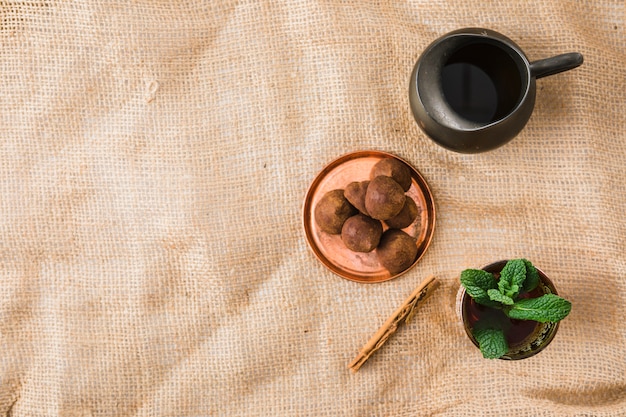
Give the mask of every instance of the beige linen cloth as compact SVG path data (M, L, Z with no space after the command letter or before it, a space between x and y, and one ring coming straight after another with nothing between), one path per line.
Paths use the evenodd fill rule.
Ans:
M626 43L624 0L458 1L180 1L0 0L0 416L622 416L626 415ZM301 209L308 186L326 163L346 153L366 149L386 150L407 160L424 175L432 189L438 214L432 245L413 270L394 280L378 284L358 284L333 275L315 258L303 235ZM429 42L449 31L470 26L487 27L513 38L532 60L572 51L582 52L586 62L578 69L538 80L536 110L522 133L503 148L474 156L447 151L430 141L413 120L408 103L408 78L415 62ZM460 270L514 257L526 257L547 273L574 306L551 345L537 356L521 361L484 360L465 335L454 310ZM354 375L346 368L359 349L421 280L433 273L442 285L409 322Z

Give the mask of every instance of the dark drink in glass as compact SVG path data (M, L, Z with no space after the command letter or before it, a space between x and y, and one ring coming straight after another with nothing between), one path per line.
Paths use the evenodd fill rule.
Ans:
M472 330L479 320L492 320L502 324L509 347L509 352L500 359L523 359L534 355L546 347L553 338L558 327L558 323L540 323L529 320L518 320L508 318L501 310L484 306L477 303L463 291L461 301L461 313L466 332L474 344L478 347L478 343L472 335ZM553 284L543 272L537 269L540 277L539 286L530 292L520 294L519 298L536 298L548 293L557 294ZM495 278L499 280L499 273L508 261L504 260L489 265L481 269L493 274Z

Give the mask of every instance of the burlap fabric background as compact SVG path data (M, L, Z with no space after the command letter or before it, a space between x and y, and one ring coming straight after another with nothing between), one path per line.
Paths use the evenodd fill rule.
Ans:
M0 1L0 414L10 416L198 416L210 415L411 416L431 415L626 416L626 185L626 39L623 1L481 1L65 1ZM415 269L394 281L368 285L343 280L324 269L306 245L300 214L306 189L323 166L343 153L367 149L385 150L405 158L422 173L432 187L438 214L433 244ZM537 104L529 124L515 140L500 149L480 155L461 155L439 148L420 131L408 110L408 76L422 49L443 33L466 26L489 27L514 39L532 60L577 50L586 57L583 67L538 81ZM519 255L528 258L549 274L574 307L550 347L535 358L516 362L484 360L466 337L454 311L460 270ZM434 273L443 284L409 324L353 375L346 368L361 346L424 277Z

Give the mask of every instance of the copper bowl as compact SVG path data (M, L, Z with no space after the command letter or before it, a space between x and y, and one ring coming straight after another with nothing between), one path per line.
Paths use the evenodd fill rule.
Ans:
M309 187L304 201L303 212L304 229L308 244L316 257L325 267L339 276L356 282L373 283L386 281L397 277L407 272L422 258L432 240L435 223L435 208L432 194L425 180L419 172L405 161L394 155L380 151L359 151L341 156L326 166L317 176ZM379 263L375 250L369 253L357 253L346 248L339 235L329 235L319 230L314 217L314 209L317 203L326 192L344 187L351 182L369 180L370 171L375 164L385 158L398 159L410 168L412 183L407 195L413 199L420 210L421 216L411 225L403 230L415 238L418 251L416 259L410 267L399 273L392 274Z

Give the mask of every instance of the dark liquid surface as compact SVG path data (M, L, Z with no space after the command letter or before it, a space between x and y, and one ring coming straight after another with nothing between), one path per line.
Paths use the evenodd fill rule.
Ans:
M494 120L498 106L498 93L496 85L486 72L477 66L466 62L458 62L445 65L442 71L442 86L445 99L453 110L461 116L471 121L481 123L488 123Z

